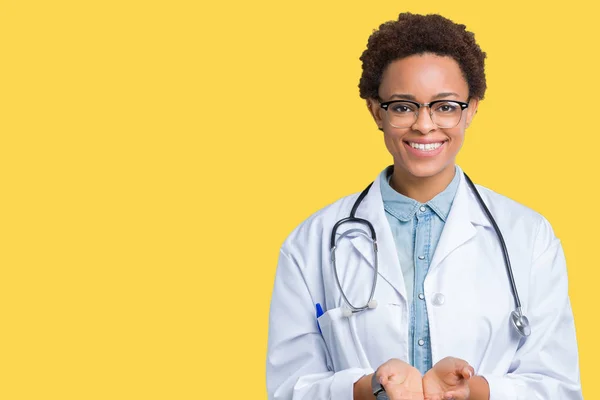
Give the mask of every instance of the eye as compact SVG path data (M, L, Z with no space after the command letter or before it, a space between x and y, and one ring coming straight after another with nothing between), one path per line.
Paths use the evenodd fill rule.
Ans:
M390 105L388 109L394 113L397 114L404 114L411 113L415 112L416 108L415 104L403 102L395 102L391 104Z
M443 102L435 105L434 110L437 113L444 113L442 114L454 113L460 109L460 107L457 103L449 102Z
M410 111L409 108L403 105L396 105L391 108L393 112L396 112L401 113Z

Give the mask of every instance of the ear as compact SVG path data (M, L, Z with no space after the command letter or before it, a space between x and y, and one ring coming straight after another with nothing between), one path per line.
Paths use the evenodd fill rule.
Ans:
M380 106L379 99L369 98L366 101L367 106L379 130L383 131L383 127L384 121L382 112L385 112Z
M469 105L467 109L467 112L466 127L469 127L474 117L477 112L478 105L479 103L479 99L477 98L471 98L469 102Z

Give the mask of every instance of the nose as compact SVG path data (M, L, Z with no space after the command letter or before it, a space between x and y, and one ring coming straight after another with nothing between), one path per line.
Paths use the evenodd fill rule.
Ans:
M421 107L417 115L415 122L411 128L416 131L418 131L424 135L429 133L434 130L435 130L436 126L433 122L430 113L429 107Z

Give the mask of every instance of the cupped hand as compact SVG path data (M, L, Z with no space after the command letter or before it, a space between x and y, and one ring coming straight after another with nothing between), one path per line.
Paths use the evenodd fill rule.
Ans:
M469 380L474 374L474 369L464 360L452 357L446 357L434 365L423 377L422 383L424 396L424 400L466 400L470 397Z
M398 359L391 359L379 367L376 372L376 378L383 386L390 400L424 400L422 378L420 371L405 362Z

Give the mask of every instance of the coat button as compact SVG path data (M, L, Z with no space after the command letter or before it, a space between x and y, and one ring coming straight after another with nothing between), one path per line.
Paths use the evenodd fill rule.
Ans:
M420 300L424 300L425 296L423 293L420 293L419 292L418 297Z
M425 206L421 206L420 209L421 212L425 212L426 211L426 207Z
M445 302L445 296L441 293L435 293L433 297L432 302L434 305L439 306L443 305Z
M425 256L421 255L419 255L418 258L420 260L424 260L425 258Z
M421 346L423 346L425 343L423 339L419 339L418 341L418 345Z

